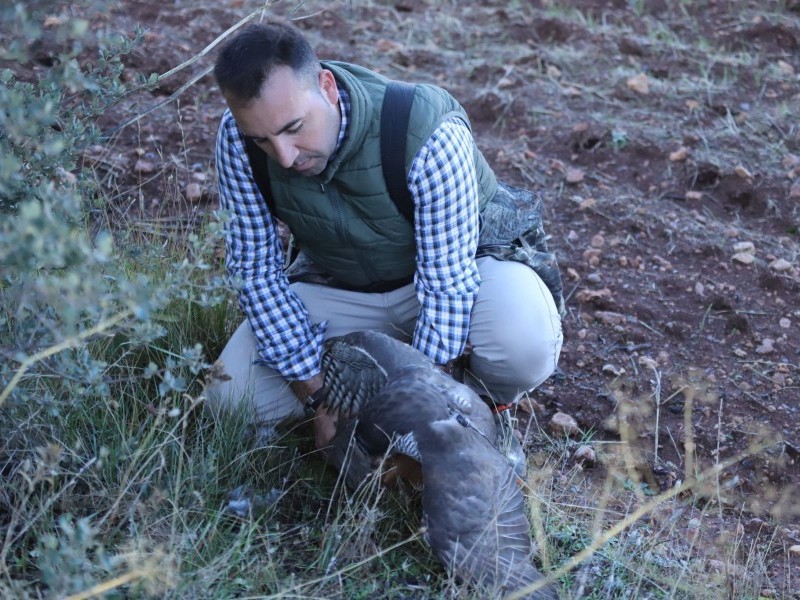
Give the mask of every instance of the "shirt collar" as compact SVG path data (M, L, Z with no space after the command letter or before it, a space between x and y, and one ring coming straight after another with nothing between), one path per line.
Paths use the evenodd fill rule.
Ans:
M349 95L345 88L339 83L338 88L339 99L338 99L341 117L341 121L340 128L333 156L337 154L342 146L347 136L347 127L350 108L350 100Z

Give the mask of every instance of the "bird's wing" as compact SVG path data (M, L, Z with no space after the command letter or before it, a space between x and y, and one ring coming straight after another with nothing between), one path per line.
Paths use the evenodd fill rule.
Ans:
M324 406L350 414L356 414L365 402L380 392L387 383L387 375L385 370L367 350L349 343L344 339L334 339L327 343L322 356L321 365L325 395Z
M429 543L445 567L461 579L492 588L499 593L506 594L534 583L543 577L531 564L533 548L523 495L516 484L514 473L500 453L481 435L452 418L434 423L426 430L417 432L416 437L420 452L424 483L423 514ZM528 596L537 600L558 598L551 587Z

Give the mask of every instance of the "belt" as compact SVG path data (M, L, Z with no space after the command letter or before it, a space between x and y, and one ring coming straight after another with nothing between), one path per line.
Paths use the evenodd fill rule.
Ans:
M405 286L413 282L414 278L413 274L403 278L392 280L375 282L362 286L356 286L339 281L334 279L329 285L335 288L364 293L385 293L393 291Z

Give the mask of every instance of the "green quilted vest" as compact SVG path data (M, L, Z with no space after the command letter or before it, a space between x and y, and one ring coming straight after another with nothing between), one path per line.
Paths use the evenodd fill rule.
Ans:
M271 192L277 217L288 225L298 246L317 265L346 287L363 288L383 282L410 280L415 270L415 240L412 226L401 214L390 197L383 177L380 152L380 117L386 78L364 68L340 62L324 62L323 67L332 71L338 84L348 91L351 103L347 133L344 143L319 177L304 177L282 167L262 153L268 165ZM414 157L441 123L456 114L469 126L466 113L453 97L443 89L431 85L417 84L410 117L406 149L406 173ZM497 183L493 173L476 147L474 157L480 192L480 207L484 207L497 190Z

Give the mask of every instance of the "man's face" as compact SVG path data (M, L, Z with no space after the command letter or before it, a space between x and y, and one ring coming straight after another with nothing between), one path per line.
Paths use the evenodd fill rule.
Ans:
M243 105L229 99L228 103L239 127L245 135L253 138L257 145L284 168L291 169L304 176L318 176L325 168L335 149L341 121L336 83L331 72L323 69L320 73L318 81L296 74L290 67L279 67L274 69L262 87L260 96Z

